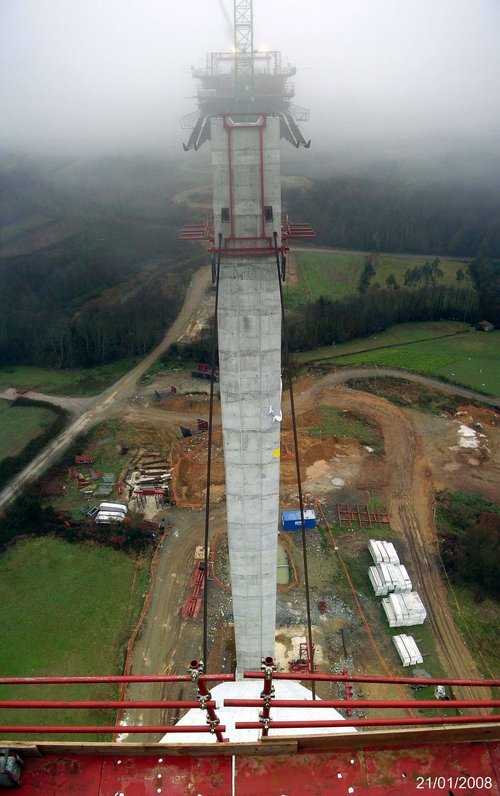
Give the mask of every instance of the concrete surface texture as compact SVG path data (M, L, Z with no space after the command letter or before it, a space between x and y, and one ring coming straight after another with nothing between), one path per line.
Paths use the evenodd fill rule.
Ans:
M276 231L280 245L281 197L280 186L279 124L277 119L241 119L239 125L220 118L212 120L213 193L215 240L221 235L225 254L221 257L218 321L221 407L224 447L229 551L238 674L248 670L259 670L263 656L274 655L276 602L277 540L279 497L281 391L281 316L278 277L275 257L271 254L255 256L255 252L242 253L241 249L270 248ZM237 256L229 255L232 248L240 250Z

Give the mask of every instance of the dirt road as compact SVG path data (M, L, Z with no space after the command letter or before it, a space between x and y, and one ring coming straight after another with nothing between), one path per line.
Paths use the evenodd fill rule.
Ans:
M500 398L484 395L474 390L449 383L416 373L395 368L366 366L360 367L350 366L340 368L329 376L332 384L344 384L350 380L360 378L382 378L387 377L406 380L417 383L434 390L438 390L448 395L455 395L475 401L480 401L486 405L500 408Z
M391 524L405 542L410 556L410 569L417 574L415 585L425 604L430 625L437 640L440 660L448 677L477 680L481 676L454 622L441 574L438 553L438 544L433 518L433 485L429 468L423 452L422 444L408 413L380 397L349 390L336 389L336 373L317 382L297 397L297 407L300 412L318 405L328 405L360 412L375 420L383 431L388 476L387 493L390 497ZM456 690L457 698L487 698L484 689L463 688Z
M203 295L210 281L210 268L206 267L199 270L193 277L189 286L184 304L178 316L160 344L152 351L134 368L103 393L95 398L93 404L54 439L0 493L0 510L12 502L20 491L43 474L74 441L78 435L85 433L94 425L107 417L115 415L126 400L134 394L137 381L143 376L165 350L182 335L186 327L194 318Z

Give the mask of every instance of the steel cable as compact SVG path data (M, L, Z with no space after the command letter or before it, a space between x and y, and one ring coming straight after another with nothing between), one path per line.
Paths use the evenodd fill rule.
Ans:
M217 263L216 267L215 282L216 286L214 320L212 332L210 360L211 372L209 413L208 436L207 473L205 511L204 548L204 583L203 606L203 660L204 672L207 673L208 657L208 559L210 500L211 472L213 426L213 413L215 370L215 357L217 338L217 324L219 289L220 261L221 255L222 235L219 234Z
M309 649L309 672L314 673L314 650L312 638L312 627L307 556L304 511L299 454L292 376L291 372L285 309L284 303L277 237L278 233L274 232L274 239L282 319L283 341L283 349L285 364L285 371L289 385L292 425L295 454L295 459L299 505L300 509L302 546L304 571L304 581L306 596L307 634ZM312 697L316 698L314 681L312 681Z

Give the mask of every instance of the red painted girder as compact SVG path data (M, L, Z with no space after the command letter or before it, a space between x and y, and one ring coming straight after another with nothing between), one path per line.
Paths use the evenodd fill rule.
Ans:
M389 749L374 749L323 751L292 755L260 758L237 756L235 760L235 787L237 796L283 796L348 796L432 796L447 796L451 792L456 796L499 796L498 777L493 757L499 745L483 743L455 743L422 746L406 748L394 746ZM472 787L460 788L461 776L471 778ZM480 789L473 784L483 782L488 776L492 783ZM446 779L451 776L451 789L448 782L438 781L439 775ZM427 785L426 777L431 777L431 788Z
M434 708L438 709L453 708L500 708L500 700L453 700L449 701L439 700L411 700L350 700L349 705L354 708L387 708L391 709L404 708ZM287 700L273 699L272 704L275 708L342 708L346 706L346 699L330 700ZM223 705L233 707L262 707L262 699L225 699Z
M231 757L163 757L161 747L156 755L134 756L118 752L112 756L104 756L64 754L25 758L21 784L17 791L20 796L113 796L120 794L127 796L185 796L189 794L208 796L231 796L232 766Z
M41 725L37 726L27 725L2 725L0 728L0 733L24 733L29 734L42 733L46 734L75 733L95 734L100 733L108 734L133 733L155 734L178 733L176 732L186 733L211 732L210 727L202 725L198 726L156 725L144 725L140 726L132 725L84 725L80 726L66 725ZM218 725L217 729L221 732L225 732L226 728L224 725Z
M175 700L137 701L116 701L102 700L72 701L26 700L0 700L0 708L30 708L57 709L61 708L76 709L83 709L90 708L95 709L128 708L196 708L200 706L198 701ZM216 704L214 700L210 705L214 708Z
M468 685L482 687L500 687L500 680L494 679L484 679L478 680L468 679L430 678L398 677L368 676L351 674L307 674L298 676L289 673L279 672L273 673L273 679L306 680L337 682L342 682L348 680L354 682L393 684L395 683L413 685ZM247 679L262 679L262 672L245 671L243 676Z
M191 682L191 676L187 675L122 675L100 676L60 677L28 677L24 678L4 677L0 677L0 685L63 684L88 683L120 683L153 682ZM221 682L232 682L235 678L233 674L200 674L199 679L204 681Z
M484 724L500 722L500 715L488 715L486 716L461 716L406 718L366 719L349 719L309 721L275 721L271 720L269 725L270 729L295 728L302 728L313 727L317 728L348 727L386 727L403 725L408 726L442 725L479 723ZM236 722L234 726L238 729L262 729L262 722Z

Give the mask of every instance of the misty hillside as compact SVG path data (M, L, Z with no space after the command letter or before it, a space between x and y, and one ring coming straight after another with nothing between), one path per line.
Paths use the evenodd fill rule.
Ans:
M141 355L159 341L178 311L190 273L207 259L203 246L178 241L183 224L204 219L211 182L208 151L193 157L164 160L157 156L124 155L89 157L45 157L4 155L0 162L2 232L0 238L0 275L3 283L0 299L0 365L23 363L61 367L97 365L120 357ZM499 275L494 259L500 257L500 190L494 180L480 181L477 162L473 179L470 164L460 172L455 161L450 168L443 161L433 170L431 161L424 164L358 158L356 166L326 158L318 171L319 153L312 158L312 178L306 176L306 158L297 158L294 178L292 159L285 157L284 201L293 221L311 221L317 233L315 245L372 251L375 246L386 252L414 252L474 258L481 248L482 263L471 275L484 300L481 310L496 318Z
M119 357L140 355L157 343L177 313L185 291L186 277L200 262L198 250L178 241L180 227L189 219L189 212L172 202L175 191L187 184L174 176L174 168L156 161L103 157L95 160L7 158L0 163L2 233L0 239L0 274L2 281L0 301L0 364L49 364L58 367L95 365Z

